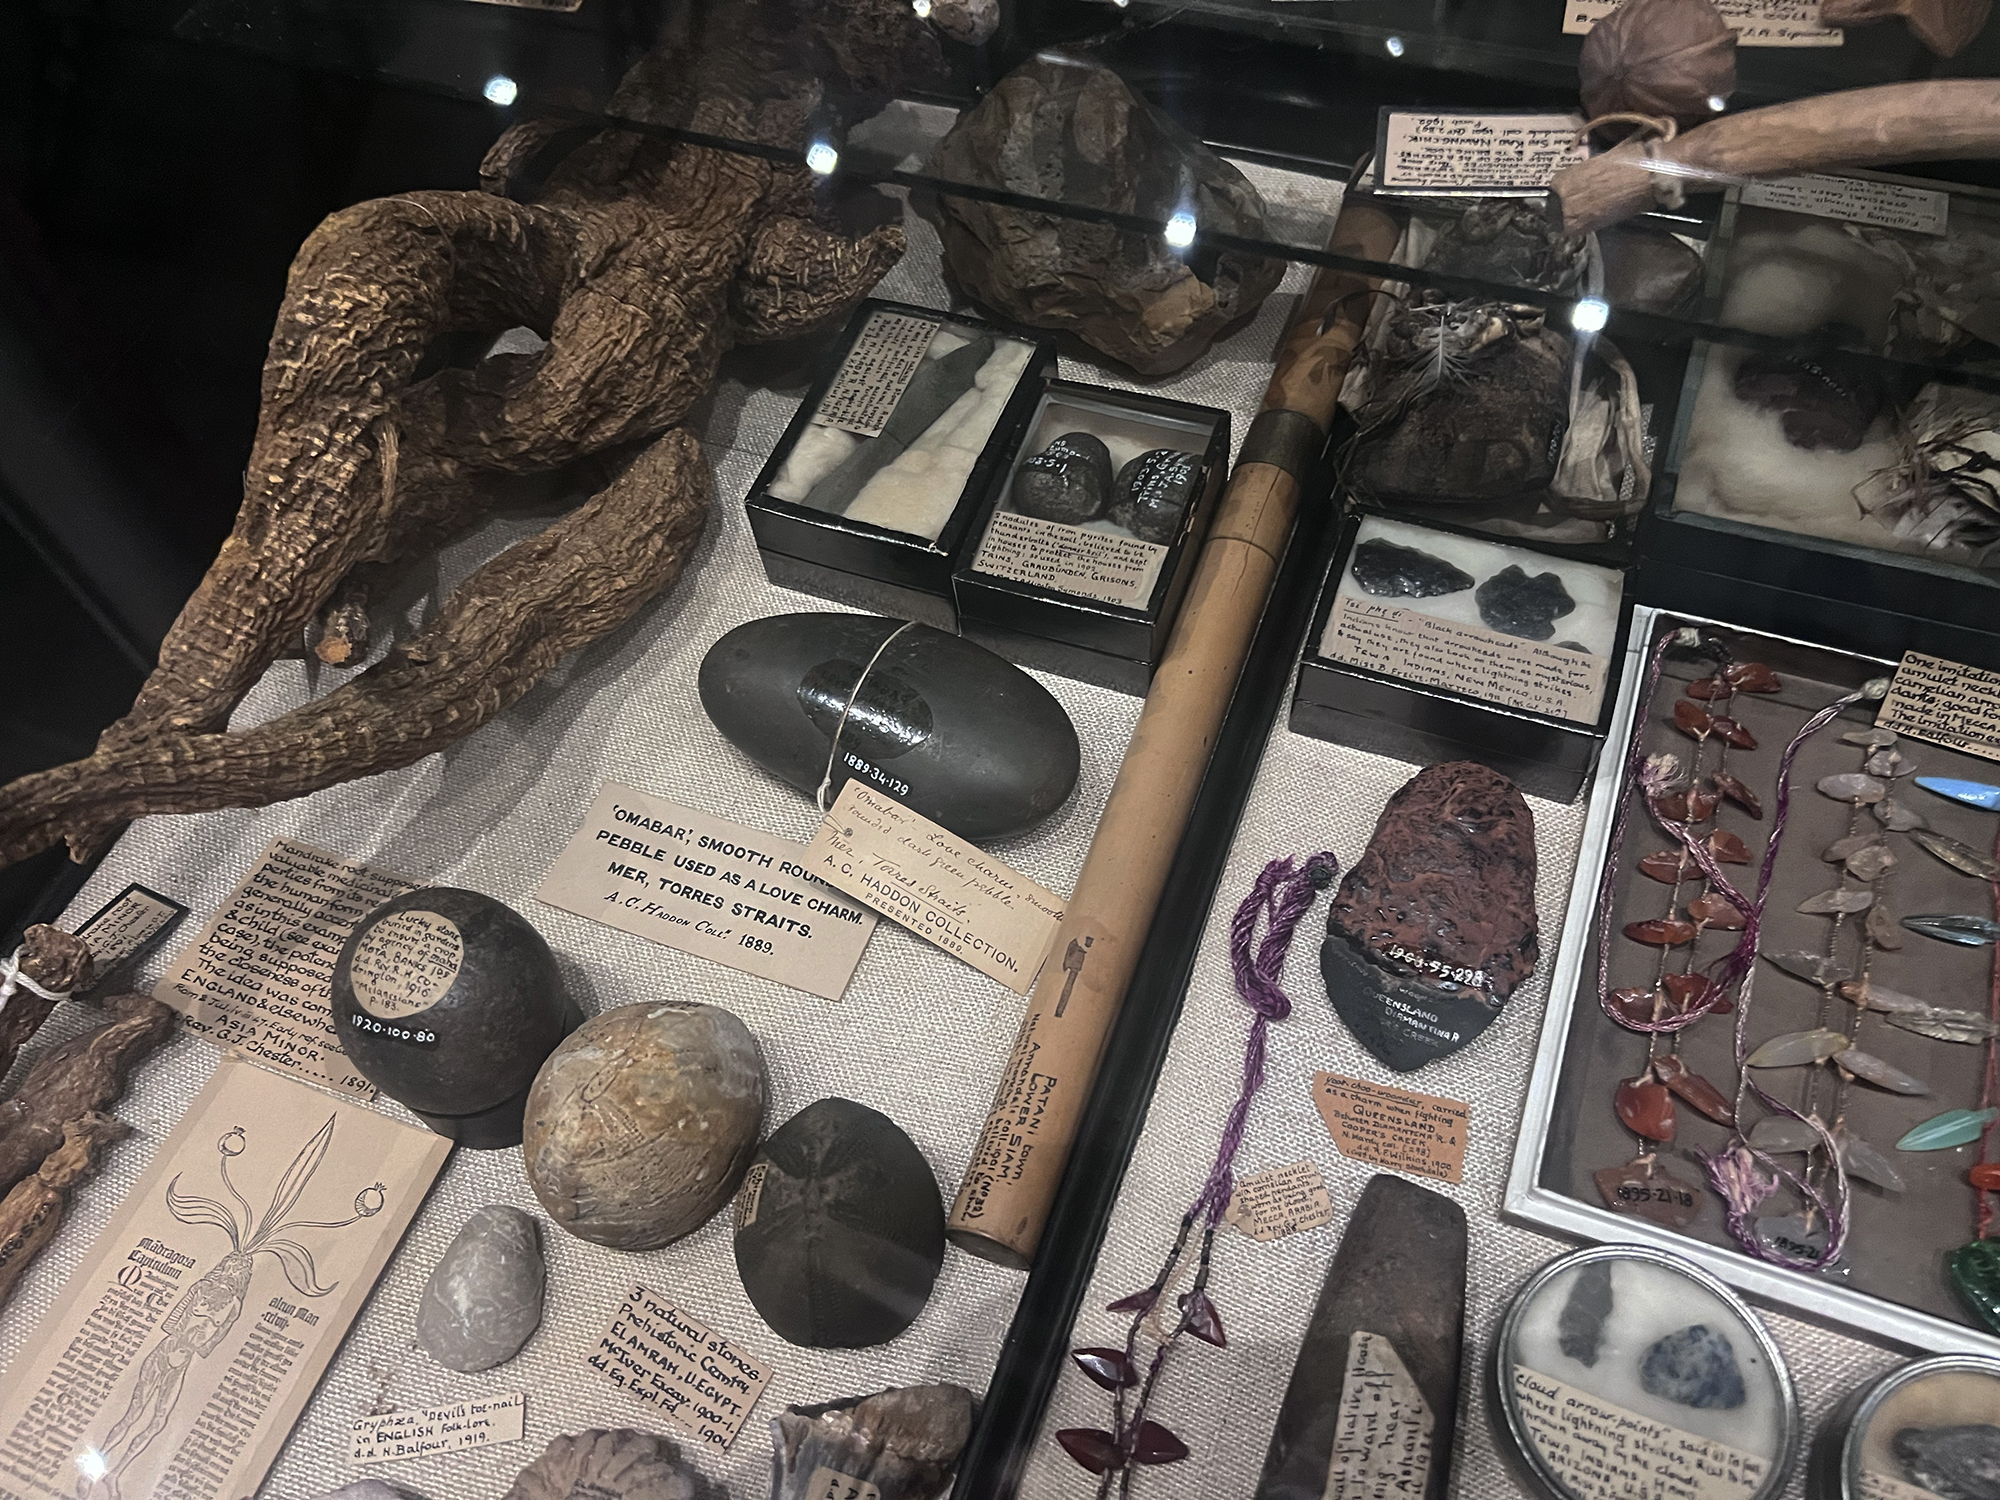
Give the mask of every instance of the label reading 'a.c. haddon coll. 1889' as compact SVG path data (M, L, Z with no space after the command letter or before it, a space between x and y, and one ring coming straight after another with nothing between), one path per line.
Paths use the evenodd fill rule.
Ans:
M1845 38L1842 30L1821 25L1819 0L1713 0L1724 21L1736 32L1738 45L1778 47L1841 46ZM1563 30L1566 34L1584 34L1619 7L1623 0L1565 0Z
M876 916L817 881L806 870L806 846L608 781L535 893L538 900L657 943L828 999L841 999L876 925Z

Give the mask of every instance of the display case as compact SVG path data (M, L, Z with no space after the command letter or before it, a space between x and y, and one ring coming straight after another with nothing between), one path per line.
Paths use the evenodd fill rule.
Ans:
M2000 369L1985 312L1997 45L1980 7L1626 0L1667 32L1628 36L1610 5L922 0L156 0L92 9L34 0L0 24L16 73L0 138L0 518L22 541L1 818L0 1495L324 1497L370 1479L435 1500L575 1494L1493 1496L1656 1488L1699 1453L1710 1493L1796 1498L1815 1486L1936 1488L1990 1453L1990 1416L1963 1392L1906 1422L1890 1374L1913 1353L2000 1351L2000 1258L1989 1235L1993 744L1988 398ZM1610 1476L1557 1452L1549 1380L1626 1443ZM1901 719L1858 697L1785 756L1808 720L1884 678ZM1634 787L1668 753L1710 785ZM43 643L100 640L114 673ZM21 709L61 700L61 736Z

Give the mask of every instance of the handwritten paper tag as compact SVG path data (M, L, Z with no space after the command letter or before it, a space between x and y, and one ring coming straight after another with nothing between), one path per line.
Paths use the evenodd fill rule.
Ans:
M772 1365L738 1347L664 1295L634 1283L603 1335L586 1355L587 1366L602 1379L658 1411L703 1445L727 1451L774 1372Z
M1941 236L1946 234L1950 200L1949 193L1866 179L1812 174L1747 183L1741 188L1740 199L1743 204L1862 224Z
M1573 1494L1592 1500L1625 1500L1632 1496L1658 1497L1662 1500L1749 1500L1758 1493L1769 1467L1765 1459L1614 1405L1578 1387L1517 1364L1512 1369L1513 1392L1518 1411L1539 1452Z
M881 1489L871 1482L850 1476L821 1465L815 1468L801 1494L803 1500L883 1500Z
M1861 1500L1937 1500L1935 1493L1876 1470L1862 1470L1859 1475L1858 1494Z
M1844 32L1820 24L1820 0L1714 0L1717 10L1736 35L1739 46L1800 47L1843 46ZM1586 34L1598 22L1617 9L1622 0L1565 0L1563 30L1564 34Z
M137 956L187 914L186 906L136 883L129 885L74 930L91 951L95 973L99 982L113 970Z
M1600 655L1528 640L1345 593L1338 595L1321 642L1321 657L1477 699L1573 722L1595 723L1601 704L1608 660Z
M1393 1496L1418 1500L1427 1493L1435 1419L1422 1392L1388 1338L1366 1329L1351 1334L1336 1417L1337 1426L1323 1500L1393 1500Z
M1379 179L1384 190L1493 190L1546 188L1559 168L1586 159L1588 152L1578 136L1585 121L1576 113L1529 113L1498 111L1423 111L1387 110L1382 128Z
M153 996L183 1013L187 1030L217 1045L238 1051L255 1063L361 1098L372 1098L376 1090L349 1062L333 1029L330 1009L333 972L341 949L353 929L380 904L417 888L415 882L294 840L274 838L222 908L176 956Z
M915 812L850 779L808 846L806 866L812 873L1023 995L1029 992L1061 922L1065 900Z
M2000 674L1912 651L1904 654L1876 720L1877 726L1990 760L2000 761Z
M358 1417L349 1426L349 1463L363 1466L499 1445L520 1440L524 1436L525 1392L466 1401L444 1406Z
M832 1000L843 996L876 924L876 917L811 878L805 867L807 846L607 781L569 843L546 873L535 895L543 902L669 947Z
M880 435L924 360L927 349L940 328L939 321L887 310L876 310L856 338L814 414L813 424L841 429L869 439Z
M1340 1151L1349 1158L1454 1183L1461 1181L1469 1130L1469 1104L1324 1072L1314 1075L1314 1100Z
M1302 1160L1239 1180L1224 1219L1250 1237L1264 1244L1326 1224L1334 1218L1333 1202L1315 1163Z
M1686 1180L1657 1159L1650 1163L1638 1162L1599 1169L1593 1176L1608 1206L1618 1213L1636 1216L1679 1230L1698 1217L1707 1198L1706 1190Z
M973 571L1128 608L1143 609L1149 606L1168 548L1132 537L1109 534L1008 511L994 512L972 563Z

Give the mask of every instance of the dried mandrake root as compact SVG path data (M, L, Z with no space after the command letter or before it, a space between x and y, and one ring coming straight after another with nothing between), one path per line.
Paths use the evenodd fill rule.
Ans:
M820 206L804 167L628 129L604 129L573 149L525 204L490 192L414 192L336 212L310 236L294 261L265 366L260 417L235 528L171 632L130 713L103 733L92 756L0 787L0 865L64 841L85 860L126 820L144 814L261 805L409 764L452 743L516 701L563 656L615 629L678 576L700 535L710 487L697 442L681 428L731 345L801 336L846 314L904 251L900 225L848 237ZM936 81L938 44L904 0L713 0L683 10L662 42L625 77L606 110L621 119L798 149L812 120L877 105L898 86ZM522 477L570 472L587 462L624 468L593 500L471 575L422 633L322 699L250 730L227 733L228 716L269 666L319 620L321 657L344 662L365 649L367 591L400 565L465 531ZM417 378L425 354L444 335L530 327L547 346ZM503 190L560 136L538 119L513 127L488 154L481 180Z

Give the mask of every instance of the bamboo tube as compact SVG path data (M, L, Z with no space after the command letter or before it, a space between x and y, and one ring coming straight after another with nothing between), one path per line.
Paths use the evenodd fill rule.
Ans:
M1686 191L1717 191L1737 179L1924 160L1983 158L2000 155L2000 82L1983 78L1890 84L1811 97L1713 120L1656 147L1651 157L1642 143L1630 142L1557 172L1551 187L1564 229L1573 234L1589 233L1656 206L1655 186L1677 184Z
M1020 1033L947 1225L960 1247L1001 1264L1024 1267L1032 1261L1113 1021L1122 1003L1212 748L1297 513L1300 478L1328 434L1345 370L1367 319L1371 299L1349 295L1378 284L1350 273L1325 270L1315 279L1290 330L1220 506L1051 952L1028 1002ZM1332 250L1381 262L1393 252L1398 226L1382 211L1364 206L1341 213Z

